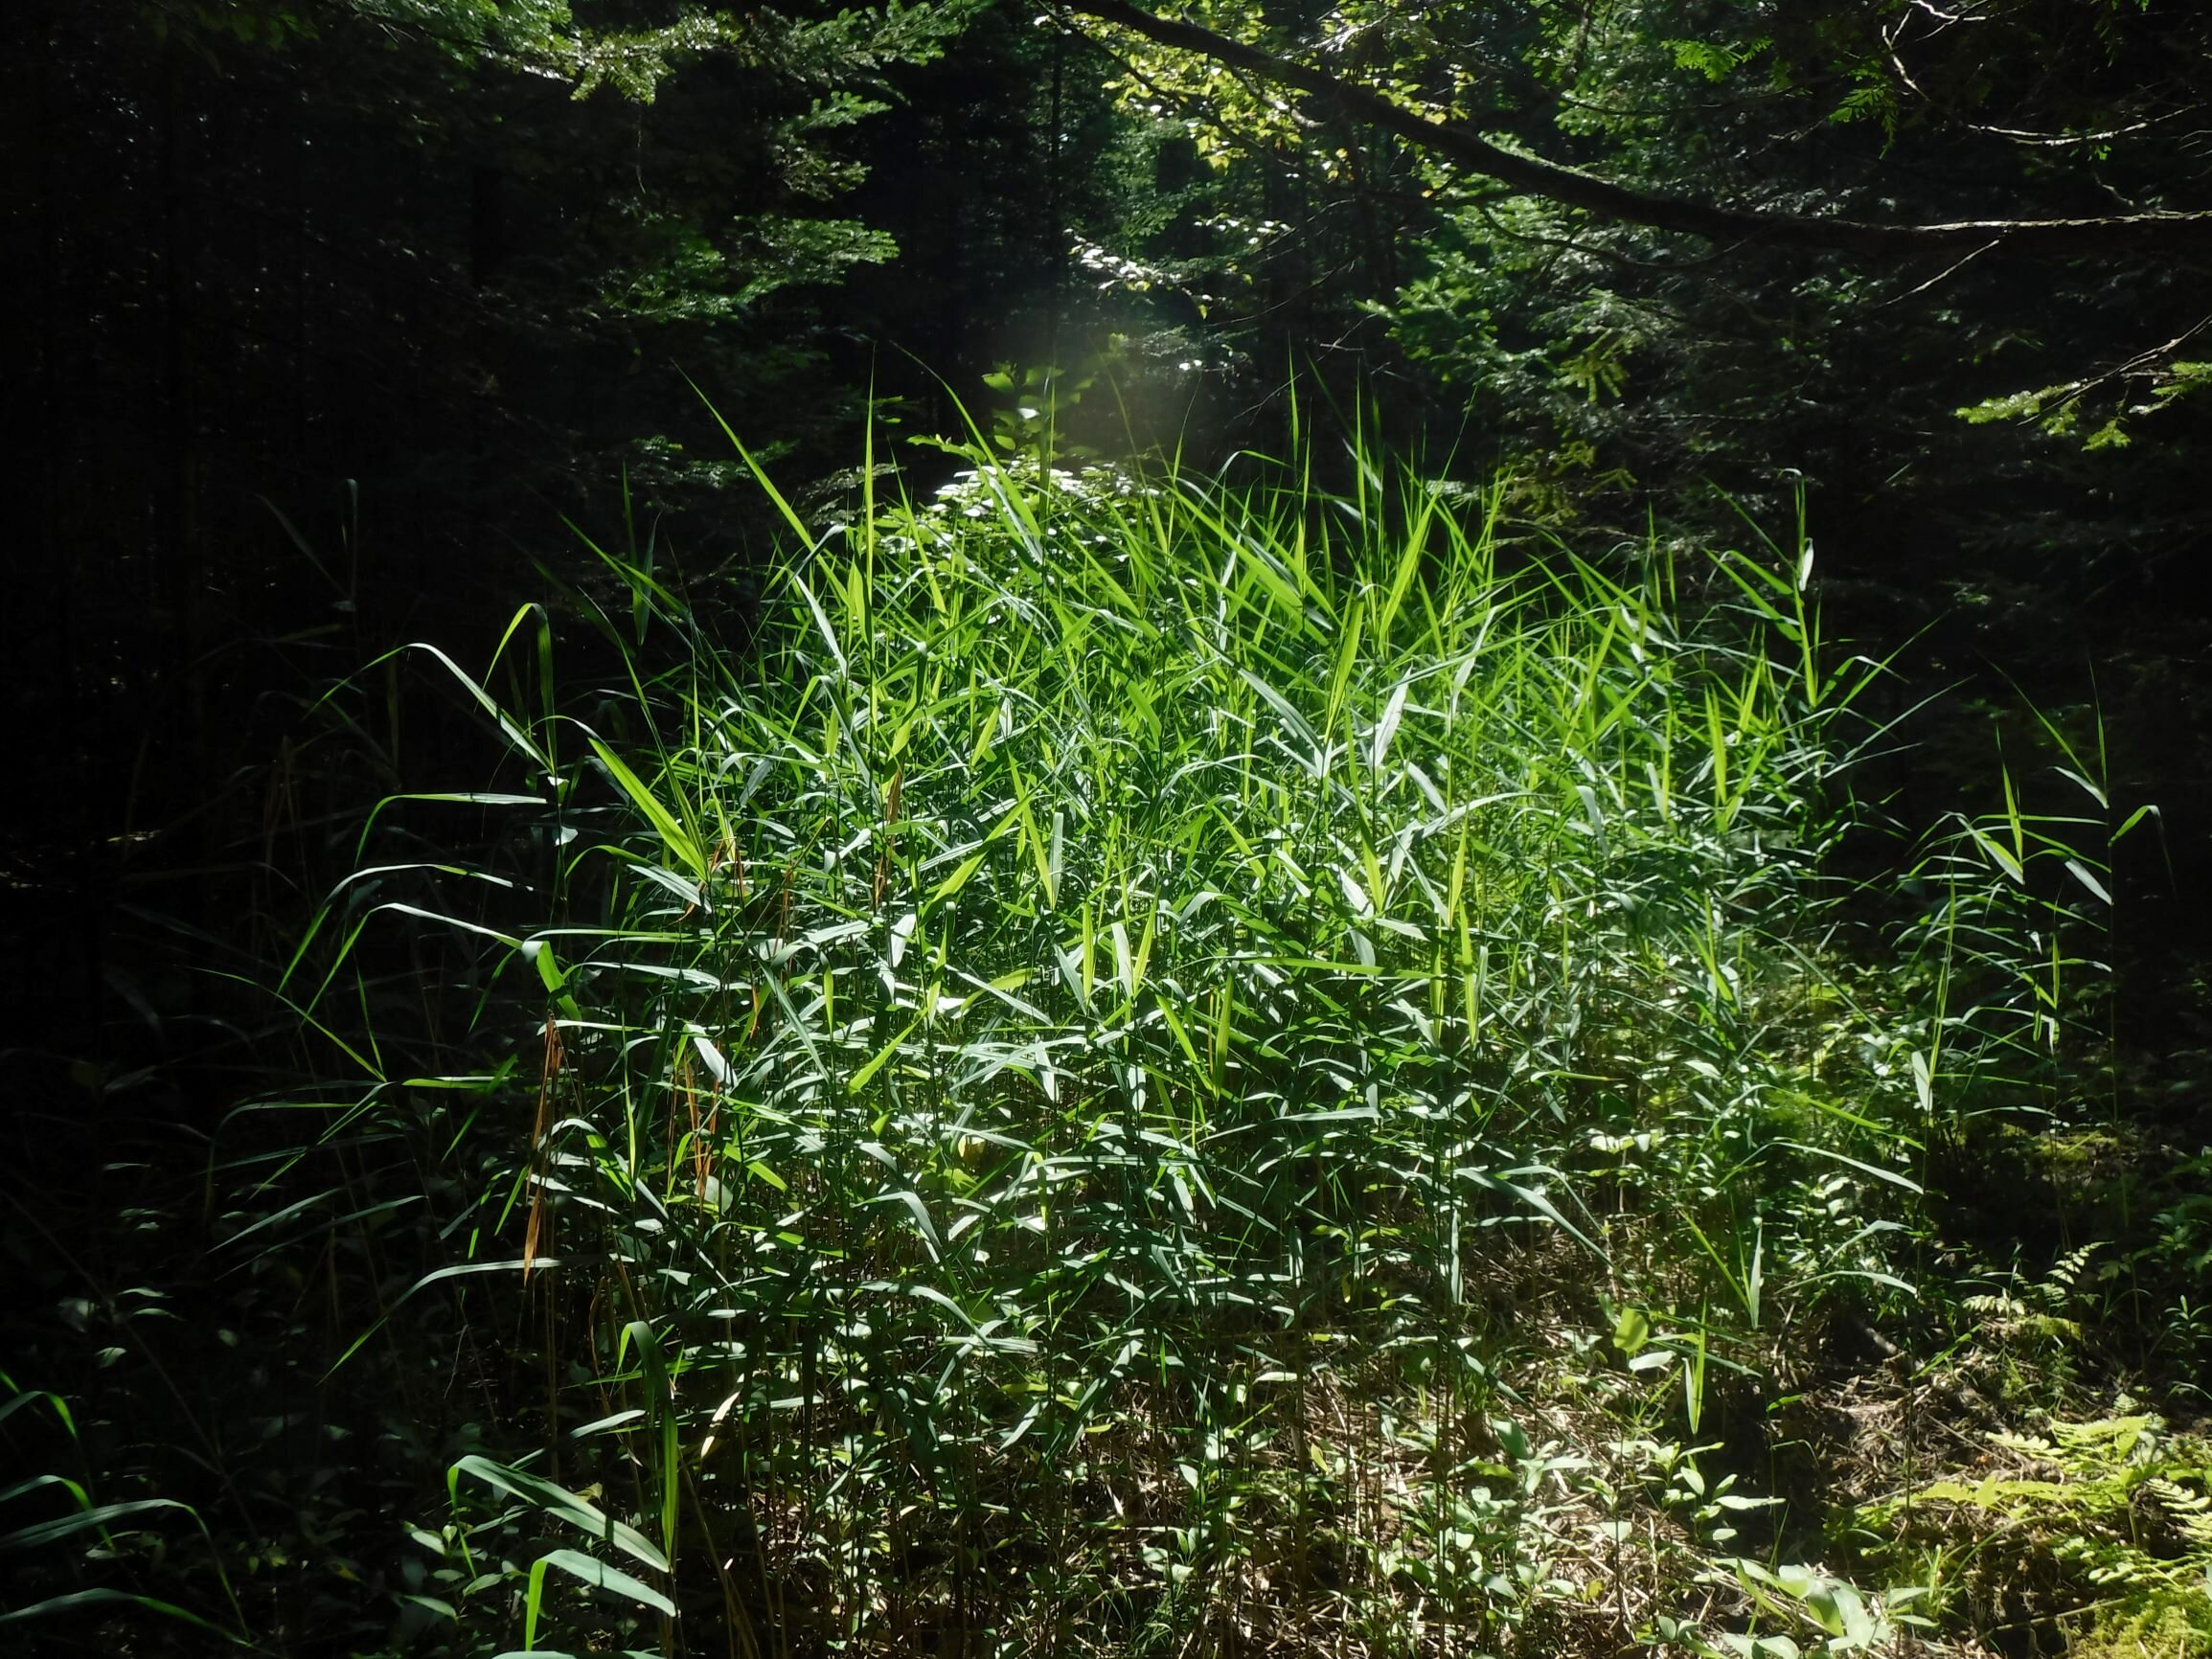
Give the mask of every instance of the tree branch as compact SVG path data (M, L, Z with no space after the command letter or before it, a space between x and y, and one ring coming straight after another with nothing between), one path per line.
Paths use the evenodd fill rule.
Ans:
M1350 115L1473 171L1521 191L1613 219L1702 238L1718 243L1834 251L1882 259L1987 250L2040 260L2154 253L2212 257L2212 212L2044 219L1998 218L1939 223L1893 224L1737 209L1617 184L1587 171L1502 148L1465 124L1441 122L1409 110L1357 83L1189 22L1162 17L1123 0L1065 0L1071 11L1123 28L1170 49L1189 52L1331 102Z

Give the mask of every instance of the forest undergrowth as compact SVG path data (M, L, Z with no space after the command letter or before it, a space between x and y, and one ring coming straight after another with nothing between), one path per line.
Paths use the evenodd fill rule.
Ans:
M480 674L424 647L347 682L316 710L333 754L396 745L395 673L433 675L495 735L496 763L399 790L327 833L353 867L260 984L293 1043L147 1229L208 1222L215 1239L179 1280L92 1261L69 1320L86 1383L15 1374L4 1428L51 1468L0 1498L27 1629L106 1650L1105 1655L2086 1652L2182 1658L2212 1652L2212 1443L2197 1428L2212 1235L2202 1155L2131 1144L2106 986L2114 845L2153 827L2110 806L2093 724L2028 714L2039 759L1992 763L1990 804L1903 836L1857 781L1930 717L1881 665L1824 639L1803 535L1701 554L1653 544L1595 559L1504 534L1497 494L1447 489L1356 445L1343 489L1323 488L1306 447L1210 475L1171 465L1065 470L976 443L953 484L914 500L865 456L855 498L827 523L800 516L742 640L717 631L723 605L636 534L602 552L599 580L519 613ZM163 1394L151 1328L177 1298L227 1391ZM133 1409L199 1436L189 1508L131 1461Z

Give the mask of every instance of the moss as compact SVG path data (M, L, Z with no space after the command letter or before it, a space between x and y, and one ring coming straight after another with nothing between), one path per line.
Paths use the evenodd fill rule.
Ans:
M2072 1659L2205 1659L2212 1654L2212 1596L2200 1589L2154 1595L2134 1607L2107 1610L2085 1634L2077 1636L2068 1647Z

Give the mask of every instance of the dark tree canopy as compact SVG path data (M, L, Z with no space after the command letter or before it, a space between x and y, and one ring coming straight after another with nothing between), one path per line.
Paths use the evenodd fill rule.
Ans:
M1889 260L1934 254L2040 258L2204 258L2212 253L2212 210L2142 212L2076 216L2037 216L2009 203L1994 203L1974 217L1946 222L1883 222L1793 213L1775 206L1743 207L1611 181L1600 173L1494 142L1471 118L1450 109L1432 114L1373 89L1356 78L1176 17L1164 16L1120 0L1080 0L1073 11L1134 33L1157 46L1206 57L1254 77L1305 92L1358 121L1438 155L1471 174L1606 218L1699 238L1725 246L1745 244L1817 250ZM2102 145L2155 124L2154 119L2099 132L2043 135L1962 123L1960 126L2068 149ZM1679 41L1694 62L1721 63L1732 72L1733 42ZM1452 57L1454 70L1477 78L1485 66ZM1915 95L1923 95L1898 61L1897 76ZM1388 67L1401 76L1406 66L1402 60Z

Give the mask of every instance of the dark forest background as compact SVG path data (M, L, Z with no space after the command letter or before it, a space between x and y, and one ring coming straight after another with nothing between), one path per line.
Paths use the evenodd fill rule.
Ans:
M16 0L0 21L13 88L0 112L11 477L6 495L10 805L0 816L8 1277L26 1312L9 1371L80 1366L45 1310L73 1297L119 1213L181 1260L196 1248L192 1170L232 1104L286 1064L281 1019L249 987L351 866L359 813L477 765L479 725L387 652L422 641L478 666L526 601L570 618L605 579L587 542L628 549L743 639L780 520L717 426L718 410L812 523L852 511L866 428L884 472L924 495L959 470L965 427L1048 441L1070 465L1175 450L1200 466L1361 429L1457 488L1497 490L1507 538L1588 555L1811 535L1830 633L1897 666L1894 713L1940 691L1945 713L1870 774L1885 818L1911 830L1990 801L1999 749L2028 750L2041 718L2106 746L2115 809L2159 808L2118 855L2113 1008L2132 1135L2181 1156L2202 1137L2212 772L2212 252L2195 230L2049 254L2013 244L1999 220L2178 216L2212 210L2212 15L2184 0L1427 4L1224 1L1189 11L1209 28L1644 192L1783 216L1896 224L1990 220L1985 239L1904 252L1731 241L1607 216L1482 177L1332 102L1046 2L711 8L651 0ZM565 672L612 671L581 629ZM212 1322L226 1294L211 1272L192 1294ZM1843 854L1875 872L1890 845L1871 837Z

